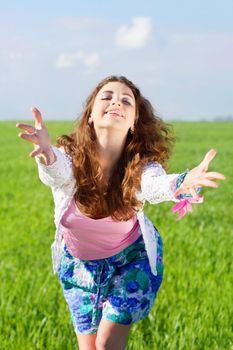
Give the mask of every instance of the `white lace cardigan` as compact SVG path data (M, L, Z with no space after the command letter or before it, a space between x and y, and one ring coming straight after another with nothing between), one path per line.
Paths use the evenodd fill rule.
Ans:
M55 211L54 218L56 230L55 239L51 247L52 251L53 271L57 273L60 261L61 252L63 245L63 240L60 221L70 202L76 191L76 182L73 174L72 159L65 151L63 147L59 147L51 146L56 156L56 161L52 164L47 166L41 163L40 157L36 155L35 159L38 166L39 177L42 182L43 183L51 188L55 206ZM156 262L157 256L157 237L154 226L144 213L143 208L146 199L149 203L156 204L165 201L171 201L178 202L174 195L176 184L179 174L167 174L160 164L156 162L150 162L143 170L141 181L141 190L136 193L139 200L143 201L143 207L137 212L137 216L147 252L152 273L157 276Z

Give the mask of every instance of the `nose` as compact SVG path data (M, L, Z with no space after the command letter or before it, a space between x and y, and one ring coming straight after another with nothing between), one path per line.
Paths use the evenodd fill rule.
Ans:
M116 105L120 106L121 104L122 103L118 100L112 100L111 105Z

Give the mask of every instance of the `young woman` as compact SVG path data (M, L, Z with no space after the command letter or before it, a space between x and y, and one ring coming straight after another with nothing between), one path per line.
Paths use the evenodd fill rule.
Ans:
M199 165L191 170L178 174L167 175L165 171L173 143L173 139L166 124L155 114L152 106L133 83L124 77L110 76L99 83L87 100L81 119L70 134L58 137L56 146L51 145L51 140L40 113L36 108L32 109L35 119L35 126L17 123L17 127L26 131L20 137L33 143L35 147L30 156L35 157L41 181L51 187L55 205L55 216L56 234L52 249L54 273L58 272L58 276L70 311L80 350L109 349L125 349L131 325L145 317L152 308L163 277L163 244L159 232L148 218L144 215L143 206L146 200L154 204L170 200L178 203L181 217L193 202L201 202L202 197L198 196L201 186L218 187L215 179L225 180L224 174L216 172L207 172L209 164L216 154L215 150L210 150Z

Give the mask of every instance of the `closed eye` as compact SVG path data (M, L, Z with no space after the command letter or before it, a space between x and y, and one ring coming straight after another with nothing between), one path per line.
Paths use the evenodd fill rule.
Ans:
M131 105L130 101L126 99L123 99L122 102L127 105ZM113 98L110 96L106 97L101 98L101 100L110 100Z
M130 101L126 100L128 99L124 99L122 100L124 104L131 105Z

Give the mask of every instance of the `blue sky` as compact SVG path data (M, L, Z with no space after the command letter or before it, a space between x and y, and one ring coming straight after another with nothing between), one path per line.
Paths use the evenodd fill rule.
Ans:
M233 116L233 23L232 19L233 1L196 0L191 2L185 1L128 0L108 1L104 0L94 1L43 1L38 2L26 1L0 1L0 62L1 66L0 85L0 120L28 120L33 119L29 108L34 105L40 109L45 120L74 120L80 114L85 99L100 80L109 75L115 74L124 75L133 81L150 100L160 116L166 120L211 120L217 117Z

